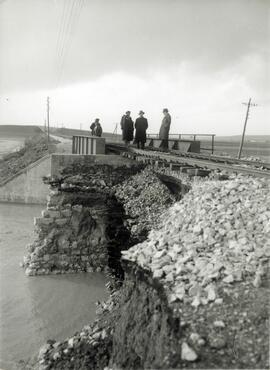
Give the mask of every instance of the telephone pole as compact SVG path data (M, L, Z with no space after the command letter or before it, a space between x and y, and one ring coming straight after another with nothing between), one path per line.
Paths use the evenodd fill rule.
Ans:
M245 119L243 131L241 140L238 153L238 159L242 158L241 157L241 154L243 146L245 134L246 129L247 121L249 117L249 111L251 106L257 106L257 104L251 103L251 97L248 102L249 103L242 103L242 104L247 106L247 110Z
M50 116L49 118L50 114L50 99L51 98L47 97L47 140L48 150L49 148L49 140L50 142L49 133L49 124L50 124L49 120Z
M115 133L117 135L118 122L117 124L116 122L115 128L113 132L113 136Z

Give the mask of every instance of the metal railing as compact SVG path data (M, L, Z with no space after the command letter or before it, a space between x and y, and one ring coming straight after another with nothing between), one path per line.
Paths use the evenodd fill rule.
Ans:
M196 141L197 138L197 141L199 137L203 137L207 138L208 136L210 143L210 147L202 147L199 149L207 151L211 151L211 154L215 153L214 152L214 148L215 134L169 134L169 140L181 140L185 141L185 140L189 141L191 140ZM147 138L151 139L157 139L159 138L159 134L147 134Z

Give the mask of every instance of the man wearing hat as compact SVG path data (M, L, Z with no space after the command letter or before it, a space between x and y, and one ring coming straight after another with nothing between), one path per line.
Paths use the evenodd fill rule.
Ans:
M165 150L169 149L168 148L168 145L169 133L171 122L171 117L167 108L164 108L163 111L164 116L162 122L159 133L159 138L161 141L161 145L160 147Z
M102 129L101 125L99 121L99 118L97 122L96 120L96 124L94 130L94 135L98 137L101 137L102 135L103 130Z
M94 122L90 125L91 135L94 136L95 134L95 130L96 126L99 122L99 118L96 118Z
M136 119L135 124L135 130L136 128L135 137L135 143L137 143L137 148L145 149L144 148L144 147L146 140L146 131L148 127L148 122L146 118L144 117L144 113L141 109L139 113L139 118Z
M126 145L126 146L133 140L134 124L132 119L130 115L131 111L127 111L125 115L122 116L120 126L121 124L122 134L122 138Z

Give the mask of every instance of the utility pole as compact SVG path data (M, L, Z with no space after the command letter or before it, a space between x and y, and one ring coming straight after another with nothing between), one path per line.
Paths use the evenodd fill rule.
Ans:
M249 117L249 111L251 106L257 106L257 104L251 103L251 97L248 102L249 103L242 103L242 104L247 106L247 110L245 119L243 131L241 140L238 153L238 159L242 158L241 157L241 154L243 146L245 134L246 129L247 121Z
M113 136L115 133L117 135L118 122L117 124L116 122L115 128L113 132Z
M47 97L47 145L49 150L49 140L50 142L49 133L49 129L50 125L49 127L50 121L49 123L50 107L50 99L51 98Z

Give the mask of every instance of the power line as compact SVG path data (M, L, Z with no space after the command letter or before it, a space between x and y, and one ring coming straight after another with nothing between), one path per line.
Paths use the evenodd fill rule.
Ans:
M47 129L48 127L47 134L47 141L48 151L49 149L49 143L50 139L49 135L50 125L50 99L51 98L47 97Z
M69 14L67 17L67 22L66 20L65 28L63 33L62 44L60 47L59 56L59 73L58 78L60 78L61 69L63 66L63 61L64 59L67 42L70 30L70 26L72 21L72 17L74 16L74 8L76 1L77 0L73 0L73 1L70 8Z
M70 15L72 7L72 2L69 0L65 0L64 2L63 9L58 36L58 42L56 56L56 82L58 83L61 62L62 52L64 45L67 31L69 22ZM74 0L73 0L73 4L74 2Z
M72 33L75 29L75 27L77 24L78 23L82 8L84 4L84 0L79 0L78 5L77 3L77 8L74 9L74 15L72 19L71 20L69 32L67 35L66 48L65 53L63 53L62 64L62 68L61 73L63 73L64 65L67 54L68 55L70 47L71 47L71 41Z
M61 19L59 23L58 33L57 38L55 55L55 59L56 67L55 72L57 75L58 69L57 71L58 65L59 52L61 45L61 41L63 33L65 26L65 22L67 10L67 4L69 4L68 1L64 1L64 5L62 11Z
M60 83L62 76L66 57L68 53L71 43L71 38L73 29L74 30L75 26L79 19L80 15L82 9L84 4L84 0L73 0L72 5L70 2L69 14L65 13L65 15L62 15L62 38L59 43L58 48L59 50L58 55L57 74L56 78L57 88ZM64 14L64 10L63 13Z

